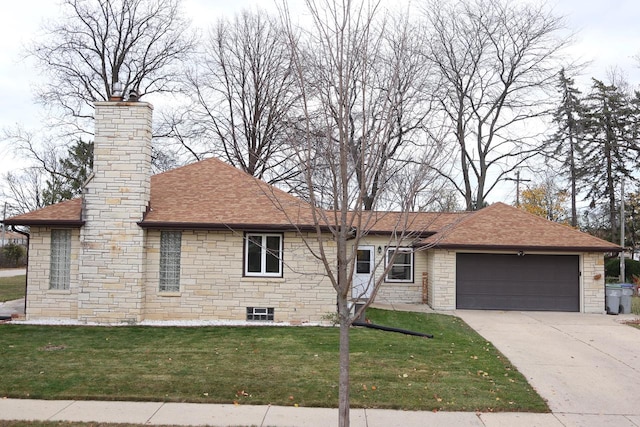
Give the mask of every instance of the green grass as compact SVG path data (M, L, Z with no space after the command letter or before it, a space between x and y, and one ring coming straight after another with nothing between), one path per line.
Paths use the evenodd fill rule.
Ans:
M20 276L8 277L0 277L0 302L1 302L23 298L25 295L25 274Z
M61 327L6 324L0 326L0 373L0 397L54 399L136 400L288 405L336 407L338 392L338 329L314 327L218 327L196 328L110 327ZM421 410L480 411L522 411L547 412L548 407L504 356L455 316L408 313L369 309L368 316L376 323L435 334L434 340L361 328L353 329L351 335L351 405L357 407Z
M640 297L636 296L633 296L631 300L632 303L631 308L631 313L636 315L640 315Z

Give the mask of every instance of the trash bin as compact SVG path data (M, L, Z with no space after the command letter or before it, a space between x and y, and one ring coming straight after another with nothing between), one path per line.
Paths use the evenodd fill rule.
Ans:
M605 288L605 300L606 312L609 314L613 314L617 315L619 312L621 296L622 296L622 289L621 285L617 284L607 284Z
M629 283L621 283L620 311L621 314L631 314L632 297L634 292L634 285Z

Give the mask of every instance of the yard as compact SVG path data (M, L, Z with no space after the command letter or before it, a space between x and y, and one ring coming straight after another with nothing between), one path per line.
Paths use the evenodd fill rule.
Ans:
M25 274L20 276L6 277L0 277L0 302L1 302L23 298L25 295Z
M0 386L0 397L57 399L142 400L333 407L337 405L338 356L338 328L306 327L218 327L186 328L45 326L0 324L0 372L4 373ZM415 410L548 412L548 406L499 352L456 317L436 314L418 314L369 309L368 315L375 323L435 334L434 340L361 328L352 330L351 351L352 407L397 408Z

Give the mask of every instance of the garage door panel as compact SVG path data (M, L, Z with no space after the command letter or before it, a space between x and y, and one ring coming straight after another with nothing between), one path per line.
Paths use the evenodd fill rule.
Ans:
M457 254L456 283L457 308L477 309L526 310L579 311L579 257L575 255L534 255L518 256L514 254Z
M467 300L462 302L464 306L458 306L458 308L483 310L508 310L531 311L579 311L579 307L575 302L574 296L566 297L548 297L524 298L521 296L511 296L507 295L503 296L470 295L464 298Z

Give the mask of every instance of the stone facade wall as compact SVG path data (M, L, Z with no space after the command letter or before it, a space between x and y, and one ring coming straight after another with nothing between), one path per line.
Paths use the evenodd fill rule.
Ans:
M581 268L582 274L582 298L581 311L587 313L605 313L605 276L604 255L601 253L584 253L581 257L582 264Z
M57 290L49 289L50 285L51 228L47 227L30 227L29 251L28 276L28 289L26 313L27 320L46 319L52 318L63 319L76 319L78 306L77 302L79 285L78 276L78 261L80 250L79 229L71 229L70 285L68 290Z
M456 308L456 251L437 249L431 249L429 252L427 266L428 276L428 303L433 309L442 310L452 310Z
M136 322L142 320L144 293L144 249L145 231L136 224L141 220L149 202L151 167L151 130L152 108L150 104L138 102L97 102L95 106L96 132L94 146L94 175L87 185L84 195L83 218L86 222L80 233L80 243L82 248L79 259L78 320L90 322Z
M307 249L302 239L294 233L283 233L283 278L243 277L243 232L221 231L182 231L180 292L159 292L160 230L149 230L147 238L147 275L144 318L148 320L182 319L187 320L222 320L245 321L247 307L274 308L274 321L291 323L322 322L324 315L336 312L336 295L322 265ZM330 252L335 246L331 242L326 247Z

